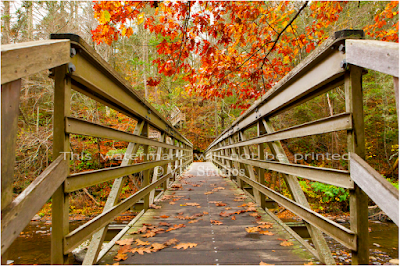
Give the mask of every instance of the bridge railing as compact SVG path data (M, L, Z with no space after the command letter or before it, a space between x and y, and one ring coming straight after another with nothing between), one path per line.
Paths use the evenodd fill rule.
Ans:
M192 161L192 144L184 137L144 99L140 96L86 43L78 35L68 34L53 34L50 40L2 46L2 177L2 261L6 256L6 251L19 234L50 197L52 197L52 225L51 264L68 264L68 254L81 243L87 239L93 237L83 264L93 264L98 261L101 248L109 223L117 216L130 208L143 198L143 210L141 214L150 207L154 200L157 186L166 189L169 182L179 175ZM54 79L53 158L58 158L16 198L12 200L12 190L17 130L19 98L22 78L50 68ZM71 158L70 135L82 135L128 142L129 143L120 166L106 168L74 174L70 173L69 162ZM137 121L134 133L129 133L94 123L71 117L71 90L77 91L95 100L108 106ZM110 180L115 180L102 213L95 218L71 232L69 230L69 200L72 192ZM143 177L141 189L119 203L119 194L127 176L140 171ZM144 151L144 162L132 164L132 160L141 145ZM160 132L158 141L150 138L150 127ZM155 147L156 152L152 159L148 157L150 147ZM112 243L119 239L113 239Z
M387 185L381 185L379 192L371 193L372 178L361 176L367 167L361 158L365 158L365 145L362 85L363 67L383 72L394 76L398 87L398 44L363 40L364 32L357 30L343 30L335 33L334 37L330 38L313 52L256 102L228 128L219 135L206 150L206 157L242 188L250 189L252 197L265 209L266 197L276 202L297 215L304 220L313 242L315 249L308 245L304 245L325 264L336 264L321 232L325 233L351 250L353 264L369 264L368 229L368 199L366 192L375 201L374 194L390 191L393 196L390 204L398 204L398 193ZM347 135L347 151L351 154L350 171L296 164L289 161L280 141L338 131L345 131ZM276 131L270 121L273 117L342 85L344 85L345 103L345 112ZM312 210L298 181L298 177L348 189L350 196L349 202L350 210L350 228L345 227ZM266 186L264 175L266 170L277 172L282 175L291 195L291 199ZM244 132L253 127L257 127L257 136L247 140ZM266 160L264 152L266 144L274 156L275 160ZM256 147L256 156L252 156L250 147ZM380 184L385 183L372 172L375 180L379 179ZM360 163L363 167L354 166ZM378 199L377 204L382 205Z

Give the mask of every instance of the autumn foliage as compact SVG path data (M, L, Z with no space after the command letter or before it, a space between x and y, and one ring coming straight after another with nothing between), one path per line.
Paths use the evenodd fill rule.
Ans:
M187 82L186 89L207 99L236 95L240 100L237 107L245 109L250 105L248 99L257 98L274 85L279 79L290 71L293 66L292 62L302 50L310 52L328 37L326 30L332 23L338 20L339 15L346 3L333 1L304 3L300 2L244 2L230 1L216 2L202 1L198 3L188 2L137 2L101 1L94 4L95 16L100 24L93 32L93 39L98 43L104 42L108 44L122 36L131 36L135 30L135 25L129 26L131 21L144 25L147 30L164 38L157 46L157 51L160 57L154 60L153 64L157 65L159 73L170 77L179 72L185 73L184 78ZM397 15L396 8L399 2L393 1L388 4L385 10L376 15L374 24L365 28L368 35L384 40L398 41L398 22L388 28L381 28L387 24L387 19ZM306 10L313 19L312 24L305 27L305 31L299 31L299 24L295 19ZM193 66L190 59L195 56L199 58L201 66ZM156 7L152 12L144 12L145 7ZM149 85L154 86L154 80L150 79Z

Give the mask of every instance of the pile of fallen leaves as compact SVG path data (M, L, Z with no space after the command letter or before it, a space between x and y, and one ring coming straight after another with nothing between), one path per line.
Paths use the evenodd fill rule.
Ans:
M151 243L148 241L144 241L140 239L133 240L134 238L121 240L116 242L120 247L117 254L114 259L116 261L126 260L128 257L128 252L133 254L137 253L140 255L144 255L144 253L152 253L157 252L170 246L175 245L171 248L182 249L186 250L186 249L195 247L198 245L195 243L184 243L176 244L180 241L175 238L170 239L162 243ZM132 247L133 243L137 247Z
M195 247L198 245L195 243L182 243L176 244L180 241L175 238L170 239L163 243L144 241L140 239L128 238L130 239L124 239L116 242L120 247L117 254L114 259L116 261L126 260L128 257L128 253L143 255L146 253L153 253L159 251L173 245L175 245L171 248L182 249L186 250L186 249ZM144 223L142 225L139 229L129 234L138 234L142 237L146 238L150 238L155 236L158 234L166 233L175 230L186 227L186 224L173 224L166 222L160 222L158 226L150 224ZM203 214L197 214L192 217L198 217L203 216ZM170 216L163 215L158 218L167 218Z

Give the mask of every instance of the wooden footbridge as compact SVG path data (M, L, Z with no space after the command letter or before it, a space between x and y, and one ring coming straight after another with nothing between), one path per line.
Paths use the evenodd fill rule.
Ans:
M48 199L52 197L52 225L51 264L68 264L73 250L86 240L91 239L83 264L110 264L118 260L120 264L261 264L280 264L335 263L322 234L327 234L351 250L353 264L369 264L368 237L368 195L398 226L399 206L398 191L364 161L365 153L362 78L364 69L376 70L393 76L398 103L398 44L363 40L363 31L345 30L336 33L311 54L215 139L205 152L208 163L193 163L193 145L184 137L148 103L142 98L87 44L78 36L70 34L55 34L48 40L2 46L1 106L2 226L1 251L3 263L13 256L6 251L19 234ZM54 81L53 162L33 183L14 199L12 190L21 79L43 70L49 70ZM348 148L351 157L349 171L290 163L281 145L281 140L326 133L341 131L347 132ZM84 135L129 142L122 165L76 174L69 173L70 135ZM270 118L342 85L345 89L346 109L343 113L281 130L274 131ZM350 228L344 227L311 210L306 198L299 184L298 177L346 188L350 193ZM70 110L71 90L75 90L136 120L137 124L133 134L72 117ZM102 213L73 231L69 230L69 199L72 192L110 180L115 180ZM302 218L312 241L312 246L267 209L268 202L275 202ZM104 242L110 221L130 208L141 209L137 216L110 241ZM143 176L142 188L124 200L119 201L119 194L124 180L128 175L140 172ZM289 198L266 186L264 178L265 171L280 172L291 193ZM141 145L146 155L152 146L156 152L142 163L133 163L129 158L136 153ZM245 130L257 127L257 136L246 140ZM277 160L266 160L264 150L267 144ZM148 137L151 130L160 132L158 141Z

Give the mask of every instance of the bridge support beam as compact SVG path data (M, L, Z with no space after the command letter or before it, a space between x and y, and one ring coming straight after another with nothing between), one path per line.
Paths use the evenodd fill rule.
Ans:
M70 159L70 146L69 135L66 131L64 118L70 115L71 83L71 78L67 75L68 71L68 65L63 65L55 69L54 109L53 134L53 157L56 158L62 153L64 153L64 158L68 163ZM51 246L51 264L68 264L68 255L64 255L64 238L69 232L69 193L65 193L64 188L64 181L53 195L52 198L52 223Z
M19 101L21 86L21 79L20 79L1 85L1 159L2 157L1 166L1 210L5 209L12 200L14 175L15 153L18 128L19 105ZM7 256L6 251L4 251L2 246L1 264L7 264Z
M353 129L347 131L348 152L352 152L357 154L363 159L365 159L365 144L363 104L362 83L362 68L356 66L350 65L348 70L345 75L346 112L352 113ZM354 189L350 190L350 229L357 234L357 251L352 251L352 264L356 265L369 263L368 224L368 196L355 184Z

